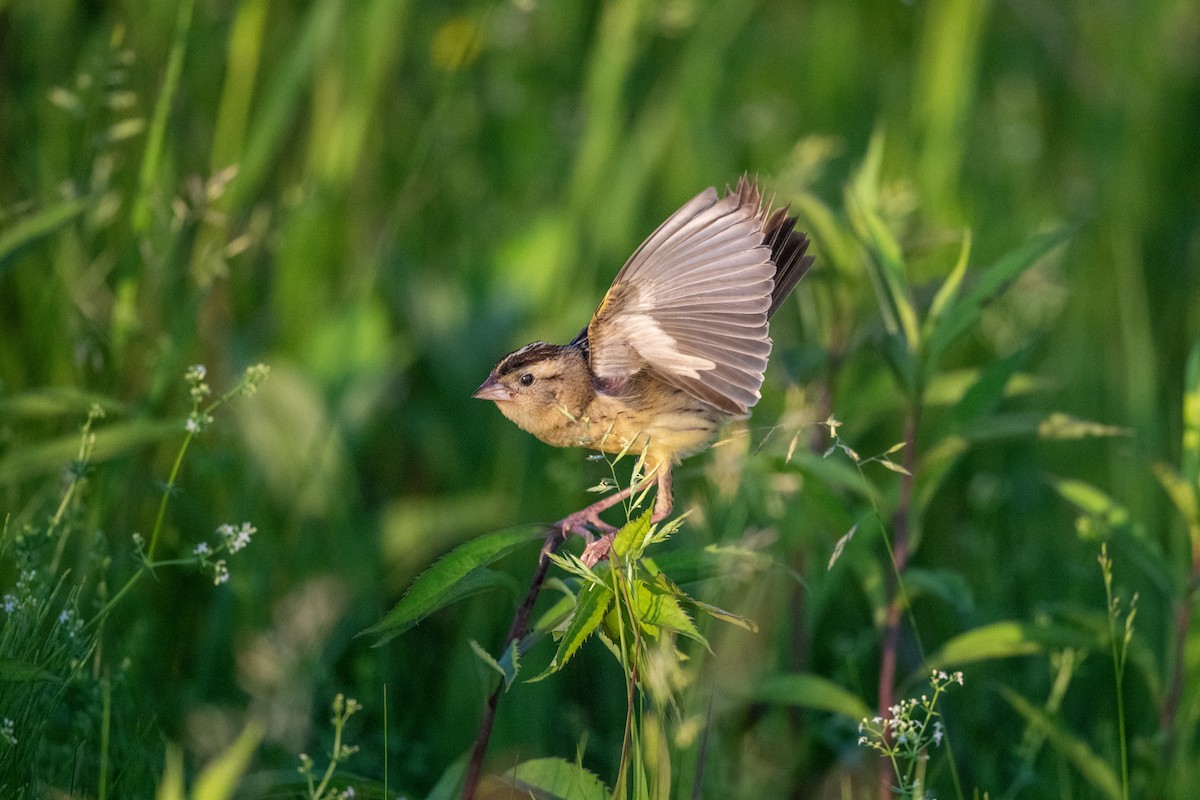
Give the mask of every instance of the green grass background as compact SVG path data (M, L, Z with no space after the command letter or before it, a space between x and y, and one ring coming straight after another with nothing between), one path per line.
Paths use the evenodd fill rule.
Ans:
M583 503L605 467L536 442L469 395L500 355L535 338L564 342L578 331L627 254L662 218L700 189L751 173L800 209L818 266L777 320L766 395L743 437L680 470L677 499L705 510L675 538L678 549L750 540L792 570L714 580L694 593L759 620L759 635L717 629L684 703L685 717L713 708L700 797L834 797L874 766L844 718L745 699L763 675L814 672L875 704L885 555L878 523L863 523L840 567L825 569L835 541L868 512L859 490L782 461L789 438L824 449L817 409L835 412L845 441L867 456L903 439L902 400L878 346L884 327L856 243L819 233L842 230L842 194L877 132L884 140L880 209L905 251L916 303L924 308L954 262L964 228L973 232L972 266L989 264L1039 231L1077 223L1074 237L987 309L978 328L946 355L947 380L1016 357L1027 389L1003 399L1003 411L1041 415L1055 411L1129 429L1127 436L1061 442L1012 437L971 447L930 502L913 565L933 577L912 608L925 652L982 623L1072 621L1085 631L1105 615L1096 544L1053 480L1082 479L1114 497L1128 517L1114 528L1158 553L1144 562L1113 542L1119 592L1141 592L1126 692L1136 796L1184 797L1197 768L1195 680L1184 690L1178 747L1164 759L1158 713L1175 650L1174 603L1191 601L1185 528L1148 466L1180 461L1183 365L1200 327L1200 6L1181 0L1127 2L546 2L33 2L0 0L0 496L12 530L53 514L89 401L105 404L94 468L68 551L73 577L94 588L93 535L103 532L115 582L131 570L129 534L148 531L183 430L186 366L204 362L219 393L251 362L269 362L273 374L258 396L236 400L189 450L161 546L183 554L221 523L251 519L260 531L223 588L185 569L144 581L107 624L96 664L114 677L110 796L144 796L161 770L164 740L182 743L192 766L223 750L250 716L268 727L256 770L292 770L296 752L321 753L329 698L343 690L366 706L353 722L354 772L379 781L386 750L391 788L422 796L471 743L486 683L468 641L496 650L512 615L502 593L456 604L379 650L352 635L378 620L434 557L482 532L560 516ZM1068 651L1079 660L1052 725L1116 769L1115 697L1106 641L1056 639L1028 655L973 663L946 716L964 786L1000 797L1103 797L1055 737L1025 758L1034 727L997 690L1003 684L1041 707ZM620 673L598 645L550 681L516 687L503 698L490 762L500 770L524 756L585 754L586 765L612 780L625 713ZM50 744L72 754L42 778L80 798L97 794L99 712L84 701ZM676 797L690 795L699 745L679 740ZM885 510L895 506L899 474L865 471ZM923 663L906 621L900 677ZM536 555L530 548L502 563L523 584ZM1186 639L1189 674L1200 668L1195 635Z

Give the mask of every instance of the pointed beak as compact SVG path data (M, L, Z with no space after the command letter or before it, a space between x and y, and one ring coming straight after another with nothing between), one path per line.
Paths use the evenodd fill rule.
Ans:
M497 376L493 372L475 392L472 397L477 399L490 400L498 402L501 401L511 400L513 396L511 390L499 383Z

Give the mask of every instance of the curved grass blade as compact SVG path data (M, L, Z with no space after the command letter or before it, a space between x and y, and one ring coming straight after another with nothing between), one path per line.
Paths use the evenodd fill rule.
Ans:
M257 723L251 722L246 727L236 741L222 754L202 770L196 780L192 795L193 800L227 800L233 796L240 780L246 771L253 756L264 734L263 730Z
M3 276L5 270L13 257L23 248L53 233L80 215L87 209L88 203L87 199L74 199L49 207L18 221L0 234L0 276Z
M956 301L951 300L939 314L928 341L927 357L934 363L945 348L977 321L986 303L999 294L1012 282L1057 246L1066 241L1075 231L1075 226L1069 226L1033 238L1005 255L992 265L978 272L976 281L967 293Z
M1051 743L1088 782L1104 796L1113 800L1119 800L1122 795L1120 782L1114 770L1084 742L1065 729L1060 723L1008 687L1000 686L1001 693L1013 708L1026 719L1030 726L1046 736Z
M930 657L923 668L924 672L981 661L1027 655L1044 652L1054 647L1072 646L1082 648L1094 647L1100 644L1095 635L1060 625L1036 625L1011 621L1000 621L969 630L950 639Z
M482 536L465 543L437 561L428 569L417 577L404 596L380 622L359 632L356 636L377 635L378 639L373 646L379 646L403 633L437 610L473 594L493 588L512 587L511 578L483 568L526 543L544 537L544 527L534 526L510 529Z
M843 715L856 722L871 716L873 712L861 698L826 678L808 673L791 673L772 676L759 683L750 694L750 699L760 702L805 707Z
M77 459L79 448L79 433L74 433L54 440L14 450L0 460L0 486L29 478L56 472ZM138 447L177 435L183 437L185 423L183 419L168 420L136 420L106 426L97 432L96 444L91 457L91 463L98 463L123 454Z
M59 682L60 680L56 675L32 663L11 658L0 658L0 682L28 683L35 681L42 681Z

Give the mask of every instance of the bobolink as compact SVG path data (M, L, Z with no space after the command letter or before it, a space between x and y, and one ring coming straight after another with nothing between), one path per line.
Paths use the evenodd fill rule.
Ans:
M758 401L771 346L767 323L811 265L806 234L793 230L797 219L764 203L756 183L744 177L722 197L710 186L661 224L625 263L587 326L566 346L536 341L503 357L472 397L494 401L505 417L550 445L584 447L611 453L645 453L645 478L658 480L653 521L664 519L672 510L671 470L683 458L706 448L723 420L744 415ZM583 559L590 564L606 557L614 529L598 516L640 487L630 486L556 522L563 535L575 531L589 541ZM605 534L594 541L589 528Z

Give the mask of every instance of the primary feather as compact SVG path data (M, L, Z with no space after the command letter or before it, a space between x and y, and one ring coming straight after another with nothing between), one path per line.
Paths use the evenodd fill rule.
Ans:
M585 331L590 369L601 380L618 385L643 370L715 408L731 414L745 414L758 400L771 345L767 321L812 263L805 235L794 231L795 220L783 208L773 213L764 204L756 183L744 178L721 198L712 187L700 193L659 226L625 263Z

